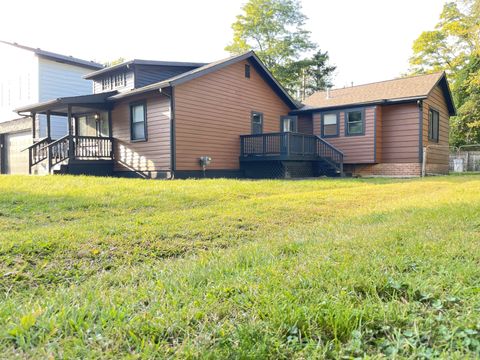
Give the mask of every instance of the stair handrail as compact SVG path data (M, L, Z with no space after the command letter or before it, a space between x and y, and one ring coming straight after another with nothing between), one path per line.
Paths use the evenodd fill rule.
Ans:
M323 157L323 159L331 163L340 173L343 177L343 163L344 153L322 138L320 136L316 135L317 140L317 144L321 144L327 148L331 151L333 156L329 157ZM321 157L321 153L318 153L317 156ZM318 152L318 147L317 150Z
M36 146L40 143L45 141L49 139L49 137L46 137L42 138L37 141L33 144L21 150L21 152L28 150Z
M71 136L67 134L67 135L64 136L46 145L39 149L39 150L43 150L44 149L49 148L60 142L69 138Z

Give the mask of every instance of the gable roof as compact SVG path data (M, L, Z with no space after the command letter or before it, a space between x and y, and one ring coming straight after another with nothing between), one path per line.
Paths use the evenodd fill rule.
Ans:
M361 85L331 90L327 98L327 91L318 91L303 101L305 105L300 111L310 111L314 109L324 109L356 105L386 103L421 100L426 99L437 84L442 88L446 100L450 115L455 115L456 111L446 77L444 71L430 74L413 76L384 81Z
M146 65L161 66L184 67L198 67L206 65L206 63L183 62L165 61L144 60L140 59L135 59L127 61L112 66L106 67L102 69L85 75L84 78L87 79L92 79L100 75L123 68L127 68L132 65Z
M15 42L11 43L6 41L0 40L0 44L1 43L32 52L37 55L41 57L54 60L60 62L80 66L94 70L95 69L100 69L104 67L102 64L93 61L89 61L81 59L52 52L43 50L39 48L34 48L16 43Z
M159 82L148 85L143 87L120 93L109 98L115 100L151 91L181 84L216 71L243 60L248 60L283 101L292 109L298 109L299 105L288 93L266 68L265 66L253 51L250 51L245 53L210 63Z

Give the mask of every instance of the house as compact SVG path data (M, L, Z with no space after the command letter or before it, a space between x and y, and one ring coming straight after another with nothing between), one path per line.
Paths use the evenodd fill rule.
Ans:
M225 177L300 177L324 175L340 175L344 172L387 175L419 175L422 148L429 140L423 136L428 133L429 113L437 126L439 143L449 139L444 123L455 112L444 74L390 81L375 93L375 85L365 85L363 93L356 87L315 94L303 104L296 102L275 79L252 51L208 64L134 60L88 74L84 78L93 81L94 94L60 98L17 108L19 114L27 116L45 115L47 119L54 115L62 115L68 125L68 134L58 140L44 139L29 146L30 171L35 172L38 164L45 164L49 172L59 173L134 176L149 178ZM391 158L397 149L413 158ZM395 167L406 170L401 173L391 170ZM443 167L443 157L439 157L439 167ZM403 92L394 92L397 87L403 88ZM416 141L411 140L414 132Z
M32 103L45 101L60 96L69 96L92 93L92 84L83 79L84 75L103 67L101 64L22 45L0 41L0 51L2 55L0 62L0 163L1 173L28 173L28 153L20 151L32 143L32 137L37 139L49 136L54 139L64 136L68 132L65 120L56 116L51 116L50 133L47 132L46 116L42 115L36 117L35 125L32 129L32 121L25 118L20 118L14 109Z
M316 93L305 100L305 106L293 112L298 118L299 127L308 128L302 131L320 136L325 139L333 146L342 151L344 155L344 169L347 173L370 176L419 176L422 171L425 150L425 169L427 173L448 174L449 144L449 117L455 115L456 111L445 73L440 72L431 74L414 76Z

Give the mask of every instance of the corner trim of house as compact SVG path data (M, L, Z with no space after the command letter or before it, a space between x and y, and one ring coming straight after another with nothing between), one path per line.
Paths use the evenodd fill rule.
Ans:
M175 126L175 87L171 85L170 102L170 139L171 145L170 143L171 149L170 148L171 162L171 173L172 179L175 175L176 165L176 140L175 135L176 137Z
M419 157L419 161L422 165L423 163L423 118L424 108L423 110L424 103L422 100L418 100L417 103L419 111Z
M374 129L373 130L374 137L373 142L374 140L373 159L374 163L378 162L377 161L377 119L377 114L378 106L374 106L376 107L373 107L374 114L373 125Z

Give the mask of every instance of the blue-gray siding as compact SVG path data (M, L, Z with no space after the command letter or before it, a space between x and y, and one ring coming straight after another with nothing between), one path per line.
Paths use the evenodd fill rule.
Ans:
M84 79L83 76L92 70L41 58L39 58L39 101L42 102L61 97L66 97L70 96L83 95L92 93L92 82ZM66 134L68 130L66 118L62 117L52 116L51 121L53 138L58 138ZM46 117L43 115L39 117L39 136L42 137L46 136Z
M141 87L157 82L164 80L177 75L191 70L195 68L195 67L164 66L138 65L136 65L135 74L136 75L135 82L135 88Z

